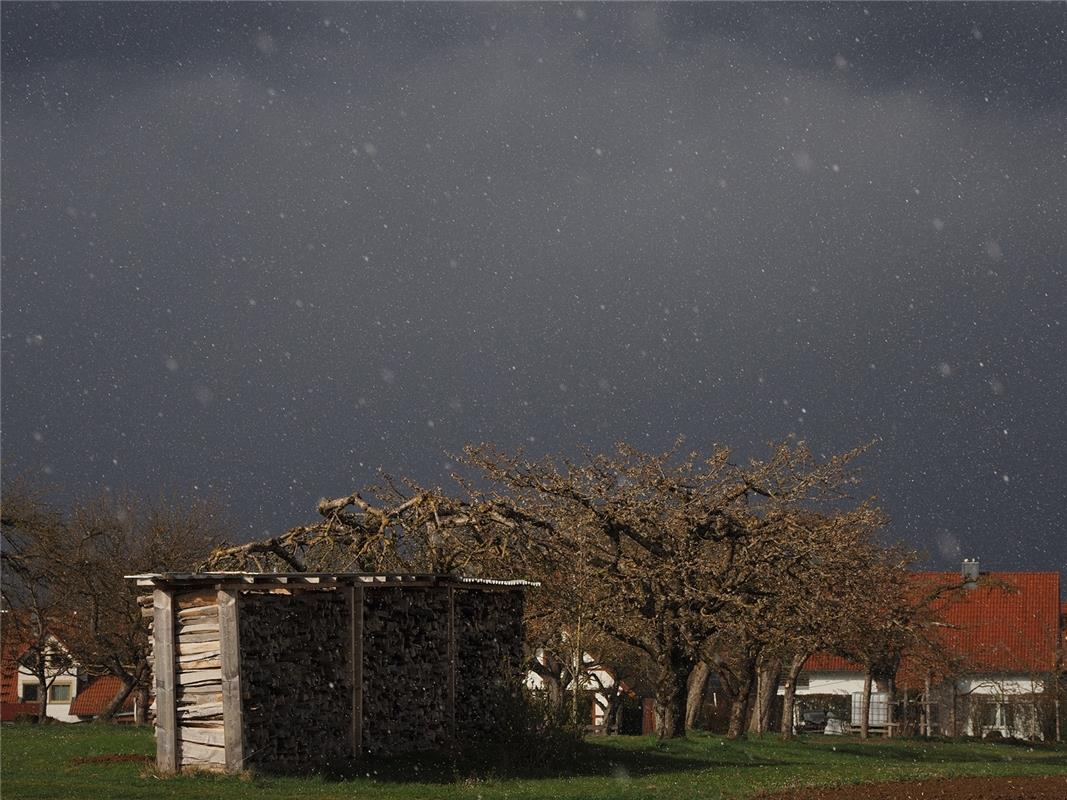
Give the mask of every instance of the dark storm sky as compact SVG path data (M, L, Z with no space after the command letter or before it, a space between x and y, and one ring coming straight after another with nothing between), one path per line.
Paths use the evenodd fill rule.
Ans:
M118 486L217 496L257 534L309 520L315 499L371 483L379 467L435 484L447 480L448 453L475 439L535 453L609 447L616 440L662 449L681 433L694 448L724 441L745 457L763 454L767 442L795 434L823 454L881 438L865 461L865 490L880 495L895 533L947 566L968 555L999 569L1063 569L1067 561L1067 324L1067 79L1067 5L348 5L3 4L2 439L4 472L28 471L71 492Z

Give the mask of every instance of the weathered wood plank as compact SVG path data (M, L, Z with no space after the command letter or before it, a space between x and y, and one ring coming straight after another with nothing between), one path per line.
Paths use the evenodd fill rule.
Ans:
M206 684L203 686L178 686L178 698L190 702L195 702L199 703L204 701L198 700L202 694L222 694L222 682L215 684Z
M191 742L184 742L181 744L182 758L183 763L190 759L215 764L225 764L225 748Z
M209 704L197 705L182 708L177 711L177 718L184 723L185 720L204 719L221 716L223 712L223 702Z
M178 612L178 620L180 622L201 617L218 617L218 609L217 605L209 605L207 606L200 606L183 609Z
M196 591L182 592L178 600L177 606L180 610L195 607L216 605L217 601L215 592L212 590L200 590Z
M232 590L218 591L219 620L221 641L220 674L222 679L224 735L224 756L227 772L240 772L244 767L244 741L241 688L241 670L239 638L240 593Z
M221 683L222 679L222 673L221 669L199 669L187 671L185 670L180 671L177 676L177 683L183 686L193 684L216 683Z
M173 596L168 590L156 589L153 597L154 619L153 640L156 710L157 768L164 774L177 772L179 767L179 755L177 745L176 699L174 694L176 669L174 647L174 620Z
M189 642L179 641L177 649L180 656L205 653L206 652L219 651L220 647L218 639L201 642Z
M178 660L179 668L184 669L186 664L190 664L208 659L216 659L220 658L221 652L217 649L200 653L187 654L178 656Z
M182 645L187 644L209 642L217 642L219 639L219 634L216 632L194 632L196 633L182 634L179 641Z
M183 638L188 635L200 633L213 633L217 634L219 630L219 626L217 622L204 622L200 620L196 620L194 625L194 623L183 625L179 624L178 628L179 636Z
M225 747L225 732L222 726L206 727L183 726L179 732L179 737L184 751L186 743L195 743L220 747Z
M221 668L221 662L218 654L213 654L211 657L197 660L183 660L179 662L179 668L184 671L186 670L205 669Z
M184 706L193 705L201 705L218 702L222 702L222 691L221 684L204 687L197 687L199 691L190 692L184 691L179 693L179 704Z

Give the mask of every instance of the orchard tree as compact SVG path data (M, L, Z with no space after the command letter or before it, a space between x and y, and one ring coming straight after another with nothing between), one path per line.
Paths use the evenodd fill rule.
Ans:
M809 503L842 502L844 489L854 480L847 467L859 450L818 463L803 444L779 444L767 459L736 465L728 448L716 447L707 455L681 455L679 445L664 453L648 454L624 444L610 454L585 454L581 459L551 458L530 460L483 445L466 447L464 464L474 474L459 478L455 496L406 481L386 481L384 487L318 503L322 520L264 540L219 548L204 565L214 569L394 569L475 574L518 574L541 581L539 612L576 622L574 609L581 609L582 625L643 653L654 663L657 731L663 738L684 735L686 684L702 646L742 604L751 603L762 577L790 555L789 536L782 536L783 518Z
M577 461L559 458L531 461L484 446L466 448L467 463L479 469L494 488L482 495L491 506L508 510L514 518L537 521L537 526L521 525L522 533L532 541L524 550L544 557L553 572L579 557L595 578L582 584L590 622L606 634L645 653L656 666L655 697L657 732L662 738L684 735L687 683L704 643L722 630L744 607L760 602L769 584L765 578L793 559L799 536L788 521L796 509L811 503L841 501L843 489L853 480L846 467L859 450L818 463L804 446L783 444L774 448L769 459L734 465L729 449L717 447L708 455L679 456L678 448L652 455L622 444L612 455L589 454Z
M62 621L62 640L74 662L93 675L109 674L119 679L120 688L100 717L110 720L134 690L141 692L140 713L145 710L148 678L148 631L134 593L123 578L130 573L191 569L221 540L225 522L212 504L160 499L150 503L128 495L115 496L105 493L89 501L77 502L64 514L47 504L41 494L26 490L24 484L5 488L3 508L4 537L3 564L18 581L5 581L5 597L13 608L30 611L30 618Z
M70 615L67 595L52 580L54 566L49 556L63 545L66 539L62 516L47 501L43 494L20 478L4 488L0 512L2 535L0 550L4 575L0 588L6 610L3 634L6 641L15 643L14 647L5 646L4 652L16 659L18 665L30 671L37 680L37 720L46 722L48 696L52 686L59 677L73 673L75 664L69 652L56 635L63 628Z

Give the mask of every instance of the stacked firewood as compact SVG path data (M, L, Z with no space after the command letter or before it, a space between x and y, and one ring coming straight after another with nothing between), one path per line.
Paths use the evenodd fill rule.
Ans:
M269 771L300 771L341 765L352 753L352 726L351 617L346 595L339 591L295 591L291 593L248 593L243 596L238 617L241 671L245 764Z
M225 768L219 617L217 591L183 593L176 597L175 625L176 641L176 699L179 752L182 766L218 769Z
M155 692L154 669L155 658L154 649L154 629L153 625L154 611L154 598L152 594L146 594L137 596L137 601L140 608L141 617L146 621L148 629L147 661L152 672L149 679L148 688L149 703L147 709L147 719L153 719L155 712Z
M179 595L176 599L175 630L176 638L175 659L177 738L180 762L183 767L221 769L225 766L218 606L216 593L212 591ZM149 662L155 669L154 636L154 611L152 594L138 597L142 615L149 623ZM151 684L151 711L155 708L155 680Z
M449 701L449 590L445 588L375 588L364 593L362 676L363 680L362 749L367 754L394 753L435 749L446 744L450 736Z
M521 679L522 649L522 593L512 591L490 591L456 590L455 597L456 699L456 721L457 737L461 741L497 736L514 712Z

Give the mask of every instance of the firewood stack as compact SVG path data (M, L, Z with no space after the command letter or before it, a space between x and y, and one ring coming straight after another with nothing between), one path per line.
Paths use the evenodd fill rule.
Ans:
M216 591L183 593L177 596L175 628L177 640L176 657L176 698L178 733L178 747L182 766L222 769L225 765L219 625L219 610Z
M247 765L277 771L293 772L339 765L351 756L351 709L352 681L349 666L351 650L349 611L344 593L337 591L296 591L292 593L250 593L241 597L239 631L245 750Z
M177 643L175 656L177 739L181 766L220 770L225 766L223 728L219 622L216 592L195 592L178 595L174 625ZM137 598L144 618L148 619L150 632L154 631L154 612L151 594ZM155 637L150 637L149 662L154 666L155 655L152 645ZM154 681L150 693L152 711L156 701Z
M521 680L523 582L473 582L448 576L274 573L174 573L132 576L139 586L154 587L153 597L141 603L146 616L151 616L158 768L165 773L189 768L238 771L250 768L286 773L342 768L354 758L442 748L493 736L511 724Z
M447 744L450 732L448 682L450 664L448 620L449 614L449 590L445 588L408 589L400 588L382 588L365 592L363 620L363 717L362 751L369 754L404 752L435 749Z
M521 684L523 594L516 592L492 592L456 589L455 594L455 646L457 653L456 676L456 731L460 741L492 737L509 724L510 714L516 707L515 700Z
M155 658L154 649L154 630L153 626L154 610L152 593L137 596L137 602L140 608L141 617L146 621L148 629L148 643L146 660L153 675ZM155 692L154 681L150 676L148 688L148 705L146 709L146 720L154 722L155 710Z

